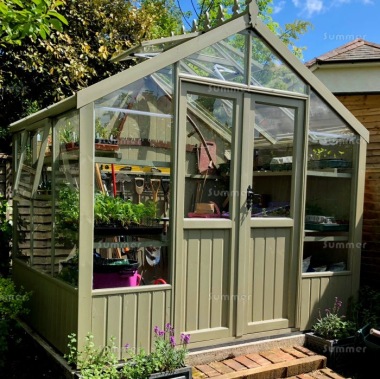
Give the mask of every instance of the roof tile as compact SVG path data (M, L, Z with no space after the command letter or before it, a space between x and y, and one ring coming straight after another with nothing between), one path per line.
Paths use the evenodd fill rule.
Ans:
M362 39L357 39L326 53L306 63L306 66L309 67L316 63L344 61L349 62L364 60L380 60L380 44L369 42Z

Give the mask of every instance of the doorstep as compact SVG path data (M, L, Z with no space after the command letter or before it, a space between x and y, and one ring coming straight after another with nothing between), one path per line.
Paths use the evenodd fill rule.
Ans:
M326 378L333 379L345 379L326 367L327 358L305 347L305 334L299 332L286 335L260 339L210 348L197 351L191 351L186 360L186 364L193 367L193 379L202 378L229 379L237 378L258 379L277 379L281 378L296 379Z
M323 356L317 354L302 346L290 346L242 355L235 356L232 350L229 358L219 361L209 362L211 363L193 366L193 378L205 378L226 379L239 378L260 379L285 378L307 373L325 368L327 359Z

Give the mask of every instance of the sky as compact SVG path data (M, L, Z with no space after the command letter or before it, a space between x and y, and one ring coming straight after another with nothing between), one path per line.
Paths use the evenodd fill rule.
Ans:
M312 23L313 27L297 42L297 46L305 46L304 57L305 62L324 54L336 48L353 41L357 38L361 38L374 43L380 44L380 0L273 0L274 10L273 19L283 25L297 19L306 20Z
M303 61L306 62L312 59L359 38L372 42L380 44L380 0L273 0L273 20L280 23L283 27L287 23L293 22L297 19L311 22L313 27L295 43L298 46L307 47L303 54ZM191 2L188 0L179 0L180 3L184 10L191 9Z

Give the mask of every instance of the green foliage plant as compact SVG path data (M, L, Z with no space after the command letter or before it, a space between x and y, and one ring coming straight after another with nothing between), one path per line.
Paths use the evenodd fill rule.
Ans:
M74 125L69 121L63 126L62 126L59 132L59 139L61 143L65 143L78 142L78 133L74 127Z
M2 241L6 240L10 241L12 234L12 222L9 218L10 210L10 206L7 199L0 195L0 231L2 235Z
M119 378L119 373L117 369L117 365L118 361L113 351L115 348L114 338L110 339L109 345L102 347L96 347L93 335L89 333L86 337L86 342L83 351L77 351L77 339L75 334L69 334L69 341L68 345L69 351L65 356L69 364L80 370L80 377L83 379L114 379Z
M319 316L315 324L311 328L315 335L329 340L347 338L345 337L353 336L356 330L356 326L354 322L350 320L347 320L345 316L340 314L340 312L342 305L342 301L335 297L334 303L332 308L325 309L325 314L323 317L320 311Z
M149 225L156 218L157 208L157 203L151 200L137 204L129 200L125 200L119 197L110 196L104 192L96 192L94 204L94 218L95 224L102 224L119 223L124 226L132 224L144 224ZM56 214L56 229L59 237L65 237L71 240L77 237L79 225L79 190L66 182L58 191L58 208Z
M69 352L64 356L69 364L77 368L82 379L147 379L154 373L173 372L177 369L185 366L185 359L188 352L187 346L190 339L190 334L181 334L180 339L180 343L177 347L174 335L174 329L171 324L167 323L164 330L160 330L157 326L154 329L155 336L154 351L150 354L141 348L136 351L127 344L125 347L128 353L129 357L126 361L118 361L115 354L116 347L114 338L111 338L106 347L96 347L93 335L89 333L86 337L86 342L83 350L78 351L77 346L77 339L75 334L70 334L68 346Z
M376 329L380 329L380 291L368 285L364 285L359 289L358 296L356 300L352 301L352 304L348 312L349 317L354 320L358 329L362 328L368 324L372 327Z
M0 2L0 45L10 44L21 45L23 39L29 37L34 40L38 38L46 39L52 32L52 30L63 31L63 26L68 24L67 20L62 14L58 13L59 8L64 5L64 1L58 0L5 0Z
M66 183L58 190L58 198L55 222L55 226L56 238L63 241L67 244L74 246L78 242L79 232L79 189L72 187L70 184Z
M8 349L8 337L11 328L12 328L18 317L28 313L27 303L31 294L27 292L22 288L17 288L12 280L8 278L4 278L0 277L0 368L4 366L4 355Z
M130 357L130 358L121 369L122 379L142 379L149 378L150 374L161 372L173 372L177 369L185 366L185 359L188 352L187 346L190 340L190 334L181 334L180 339L180 344L177 346L174 334L174 328L169 322L165 326L164 330L162 330L156 325L154 329L155 338L154 345L154 350L151 354L147 354L143 349L139 349L138 352L134 352L129 346L128 344L125 346Z
M4 275L8 275L10 256L10 244L12 236L12 221L9 217L11 210L8 201L4 197L0 195L0 243L1 247L0 258L0 273Z

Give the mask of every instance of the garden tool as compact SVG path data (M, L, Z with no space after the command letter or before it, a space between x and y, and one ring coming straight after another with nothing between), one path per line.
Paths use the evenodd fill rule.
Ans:
M170 185L170 179L164 178L161 181L161 185L164 196L164 217L167 217L167 213L169 205L169 201Z
M150 266L155 266L160 262L161 256L161 249L160 247L156 247L150 246L145 248L145 258L147 262Z
M119 170L119 171L116 175L116 182L119 183L120 183L120 197L123 199L125 199L125 182L129 183L131 182L131 178L126 172Z
M103 193L105 192L104 189L103 185L103 181L102 179L100 170L99 165L97 162L95 165L95 172L96 184L99 190Z
M153 201L156 202L157 202L158 198L158 192L160 187L161 181L160 179L150 179L151 189L152 187L152 193Z
M117 195L116 178L114 164L111 164L112 179L113 195L115 198Z
M144 189L144 178L138 177L136 177L135 180L135 190L138 196L138 203L142 202L141 201L141 194L143 193Z

